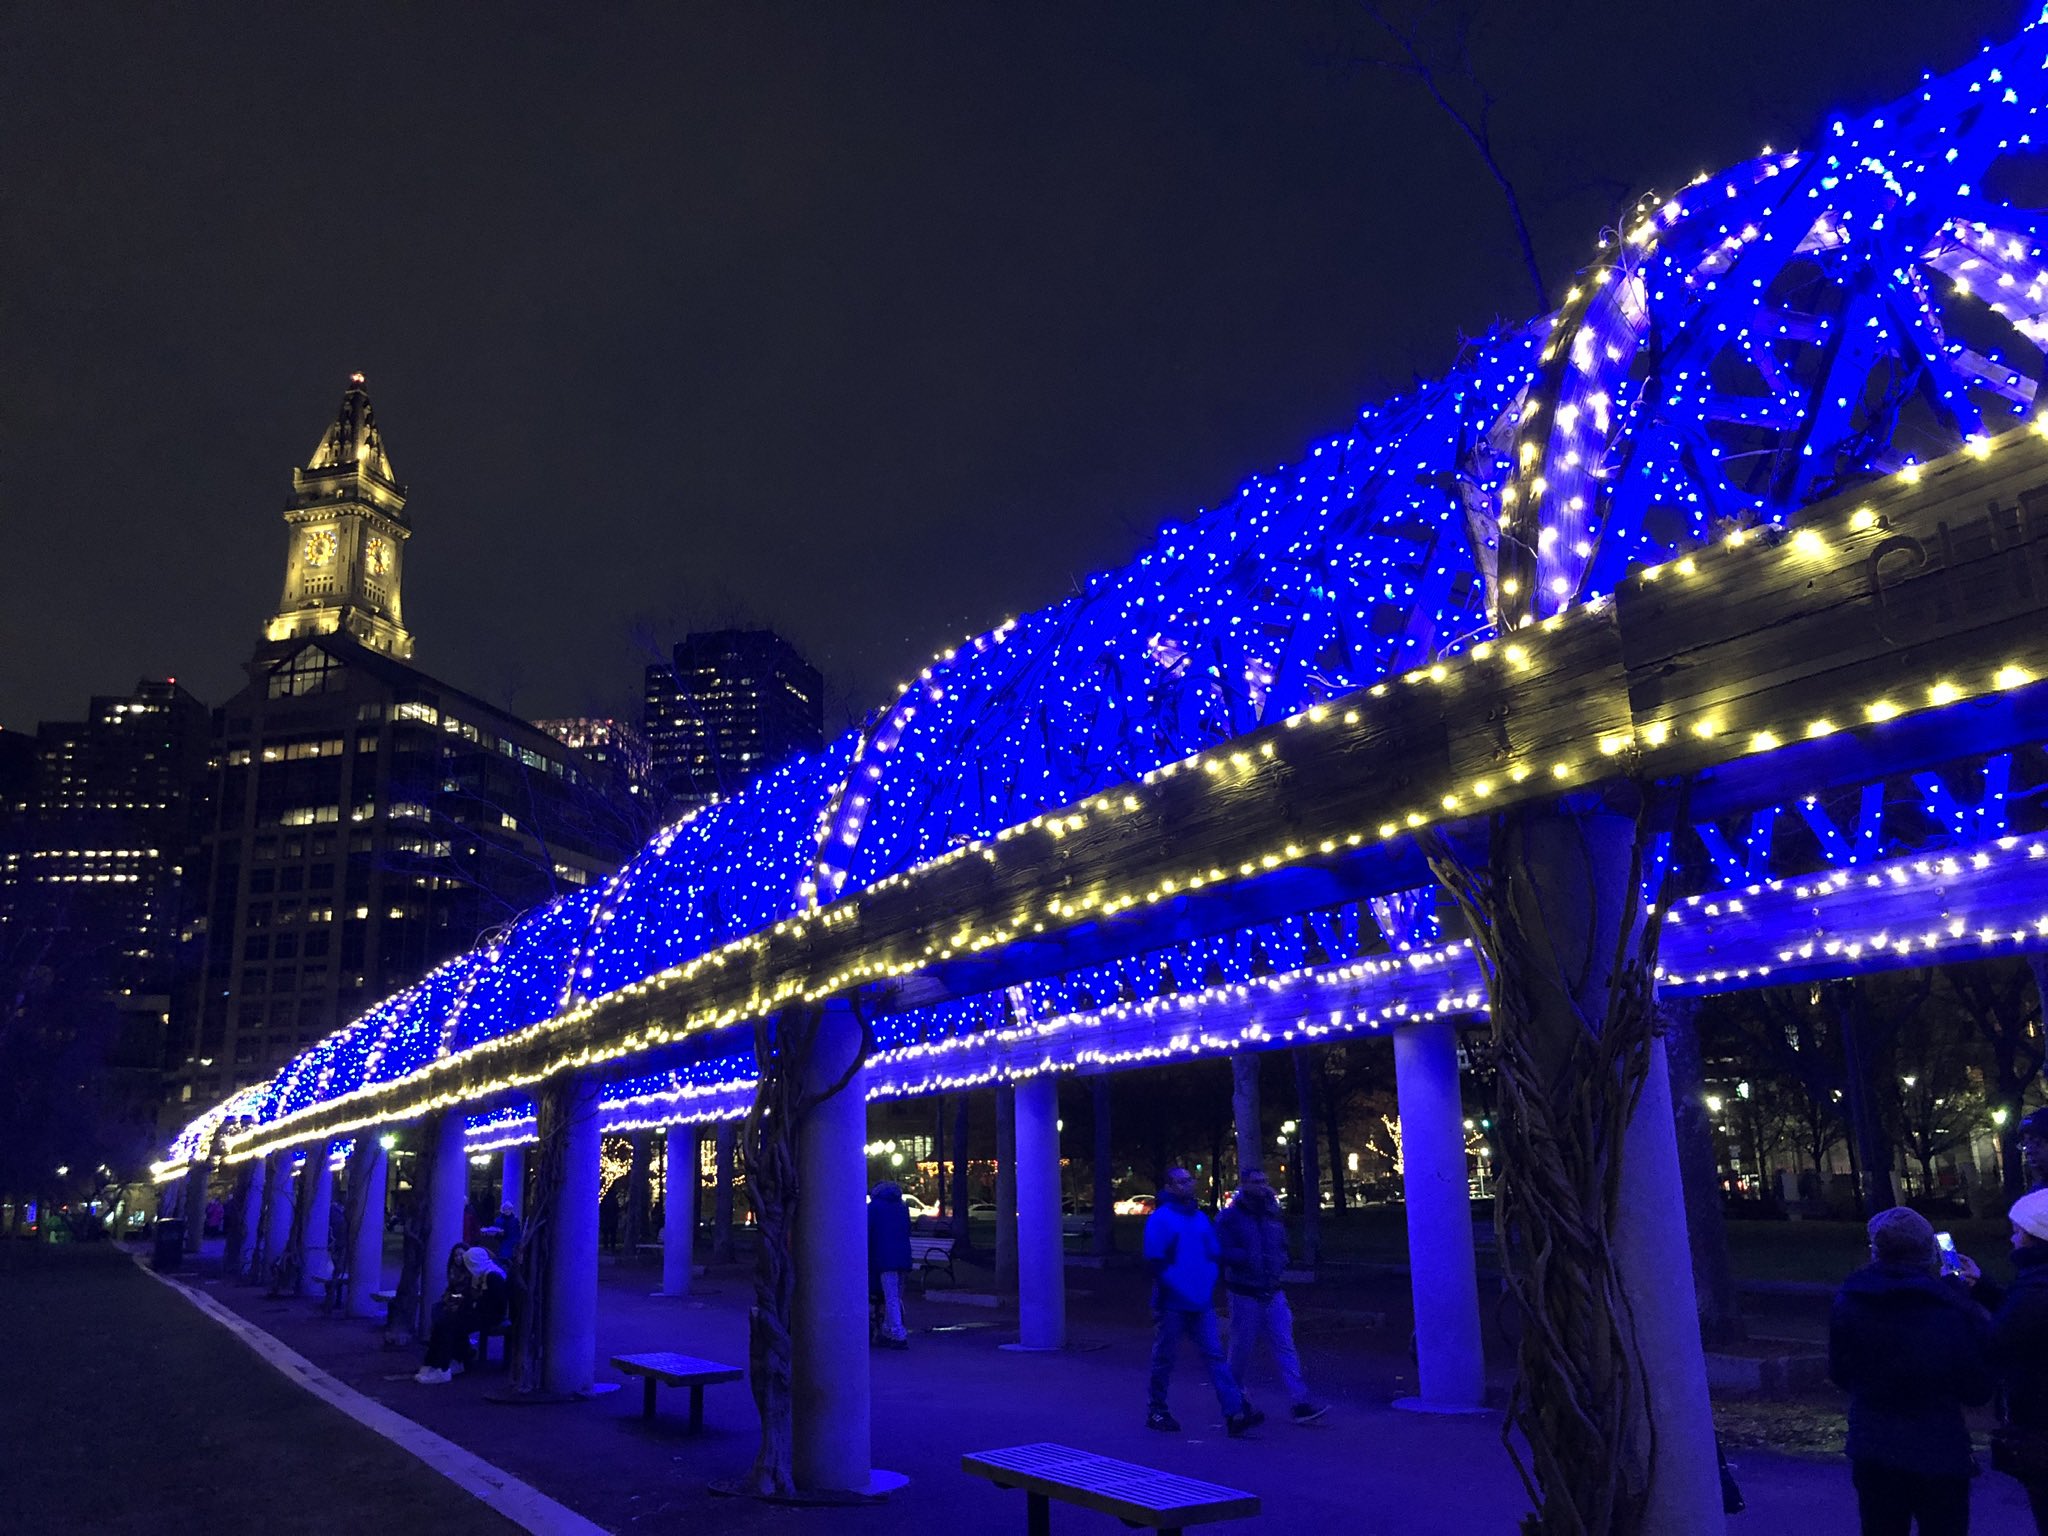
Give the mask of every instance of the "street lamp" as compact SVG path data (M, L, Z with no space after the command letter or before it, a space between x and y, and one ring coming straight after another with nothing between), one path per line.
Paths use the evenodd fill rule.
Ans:
M2004 1107L1999 1107L1992 1110L1990 1117L1994 1126L2002 1128L2006 1123L2009 1117L2009 1111Z
M1724 1099L1719 1095L1707 1093L1704 1097L1704 1104L1711 1116L1719 1116L1724 1108Z

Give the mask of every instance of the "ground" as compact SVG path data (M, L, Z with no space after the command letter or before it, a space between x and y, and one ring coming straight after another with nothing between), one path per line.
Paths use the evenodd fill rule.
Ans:
M1412 1387L1402 1280L1370 1277L1297 1291L1304 1355L1316 1389L1336 1405L1323 1424L1304 1430L1276 1420L1245 1441L1229 1440L1192 1360L1183 1359L1171 1399L1187 1430L1171 1437L1144 1429L1143 1281L1131 1271L1073 1268L1069 1274L1073 1347L1054 1357L1000 1352L1009 1315L969 1303L912 1298L913 1347L874 1356L874 1461L911 1478L881 1506L824 1513L715 1497L708 1485L746 1468L756 1427L743 1383L709 1390L705 1435L685 1433L685 1394L665 1394L659 1419L642 1423L636 1386L567 1406L509 1407L487 1398L504 1383L497 1363L438 1388L413 1383L414 1354L383 1349L379 1330L201 1272L184 1277L345 1382L477 1453L612 1531L872 1533L1022 1527L1021 1498L960 1473L960 1453L1051 1438L1259 1493L1265 1513L1240 1528L1447 1536L1513 1530L1524 1503L1494 1414L1470 1418L1415 1417L1387 1406ZM216 1536L283 1531L507 1530L501 1521L290 1386L218 1326L108 1248L14 1258L0 1273L0 1316L30 1319L12 1346L37 1390L9 1394L4 1422L16 1479L33 1466L33 1486L13 1488L0 1508L55 1512L34 1531L200 1530ZM1750 1509L1730 1530L1826 1536L1855 1530L1835 1400L1728 1409L1729 1444ZM742 1268L715 1271L690 1301L654 1299L651 1268L606 1262L600 1291L599 1356L659 1348L743 1362L749 1292ZM2031 1529L2015 1485L1987 1473L1974 1494L1978 1536L2014 1536ZM1825 1298L1772 1296L1773 1328L1812 1333ZM1103 1516L1058 1515L1063 1531L1115 1533ZM1268 1367L1249 1384L1267 1408L1281 1407Z
M517 1529L394 1445L305 1392L241 1345L176 1293L156 1283L111 1244L79 1246L0 1241L0 1317L5 1319L5 1383L0 1402L0 1529L51 1536L74 1532L108 1536L259 1532L325 1536L432 1529L440 1536L513 1536Z

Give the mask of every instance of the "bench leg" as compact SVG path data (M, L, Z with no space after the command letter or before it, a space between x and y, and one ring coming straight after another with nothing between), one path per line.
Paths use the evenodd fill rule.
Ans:
M651 1421L655 1416L655 1408L657 1383L653 1377L645 1377L643 1381L643 1418Z
M1049 1536L1050 1528L1048 1495L1035 1492L1027 1492L1027 1536Z
M689 1430L692 1434L701 1432L703 1425L704 1387L700 1385L694 1385L690 1387Z

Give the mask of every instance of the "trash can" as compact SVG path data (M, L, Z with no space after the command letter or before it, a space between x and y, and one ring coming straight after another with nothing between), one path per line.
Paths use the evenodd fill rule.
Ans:
M153 1268L159 1272L174 1272L182 1266L187 1222L182 1218L159 1218L154 1224L154 1243Z

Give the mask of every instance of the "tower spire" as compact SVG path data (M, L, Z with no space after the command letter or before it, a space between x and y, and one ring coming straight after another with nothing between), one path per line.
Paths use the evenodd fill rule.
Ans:
M307 466L309 470L353 469L359 466L388 482L396 482L376 424L363 373L351 373L335 418L327 427Z
M344 634L365 646L405 660L412 655L412 638L404 626L401 598L404 544L410 534L405 488L394 479L361 372L350 375L339 407L305 467L293 470L293 493L284 514L288 535L284 588L278 611L265 627L266 646L283 647L320 634Z

